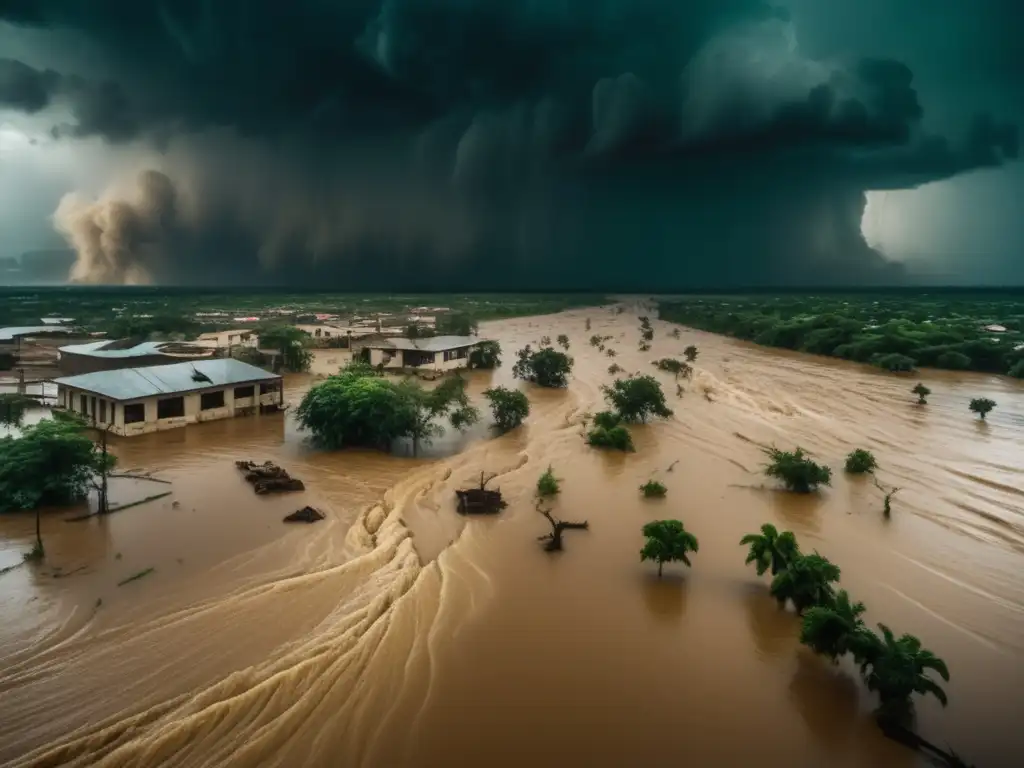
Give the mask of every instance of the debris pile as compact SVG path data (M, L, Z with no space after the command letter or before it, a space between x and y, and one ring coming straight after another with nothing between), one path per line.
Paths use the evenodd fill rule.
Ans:
M507 506L502 497L500 490L488 490L485 485L497 475L485 479L484 473L481 473L481 479L479 488L459 489L455 491L458 502L458 511L462 514L478 513L489 514L494 514Z
M257 494L264 494L273 492L296 491L301 491L305 489L301 480L292 477L282 468L269 461L259 464L249 461L236 461L236 467L245 473L244 477L246 481L252 484Z

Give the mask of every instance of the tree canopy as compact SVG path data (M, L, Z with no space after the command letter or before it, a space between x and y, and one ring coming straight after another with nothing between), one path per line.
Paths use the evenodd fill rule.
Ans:
M984 420L989 412L997 406L996 402L988 398L973 398L970 402L969 407L971 411L978 414L980 419Z
M606 399L625 422L645 422L652 416L669 419L674 413L667 405L660 382L651 375L634 375L624 379L617 379L609 386L603 386L602 390Z
M923 405L927 404L927 398L931 393L931 389L919 381L911 391L914 394L918 396L918 404Z
M20 427L25 413L36 403L33 399L19 393L0 393L0 426L11 427Z
M829 658L834 662L847 653L853 653L858 662L862 661L864 623L860 617L866 609L863 603L853 601L845 590L840 590L832 601L825 605L810 606L805 612L802 619L800 642L816 652Z
M526 395L520 391L498 386L484 391L484 395L490 403L495 424L500 432L507 432L521 425L524 419L528 416L530 408L529 401Z
M817 464L804 453L803 449L799 448L792 452L786 452L772 447L764 450L770 460L764 470L766 475L780 480L789 491L807 493L817 490L818 485L831 485L831 468Z
M854 449L846 458L844 469L847 473L854 474L863 474L872 472L878 467L877 462L874 456L871 452L864 449Z
M469 355L469 365L471 368L488 370L498 368L501 364L501 347L499 342L495 341L481 341L472 349Z
M281 354L281 365L284 370L292 372L301 372L308 371L312 362L313 356L308 347L311 343L311 338L309 334L294 326L286 325L268 325L257 329L261 349L278 349Z
M545 387L558 388L567 386L569 376L573 366L573 359L569 356L550 347L545 347L535 351L528 345L517 353L518 358L513 368L513 375L517 378L529 381Z
M781 605L788 601L793 603L798 614L813 606L830 604L835 596L832 584L840 579L840 568L816 552L811 554L797 556L781 571L773 579L770 588L771 593Z
M945 692L926 672L935 671L945 682L949 680L948 668L943 660L922 646L921 641L913 635L905 634L897 638L887 625L879 624L882 636L869 631L862 632L858 638L857 654L861 657L861 669L868 689L878 693L880 701L880 715L903 722L911 715L913 706L911 698L913 694L932 694L946 707L947 699Z
M641 561L651 560L657 562L659 579L662 575L663 565L667 562L679 561L690 567L691 564L687 553L698 553L699 546L697 538L685 529L684 524L678 520L660 520L645 524L641 530L646 541L640 552Z
M767 523L762 525L759 534L747 534L740 541L740 545L750 547L745 564L754 563L759 576L763 575L769 568L773 577L786 569L793 560L801 554L794 534L790 531L778 532L774 525Z
M631 452L635 450L631 435L627 428L622 425L621 417L616 413L609 411L601 411L594 416L593 425L586 438L589 445L598 448L608 448L627 452Z

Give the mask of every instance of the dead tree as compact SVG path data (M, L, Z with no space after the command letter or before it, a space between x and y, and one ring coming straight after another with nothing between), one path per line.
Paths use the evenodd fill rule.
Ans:
M564 530L571 529L578 529L587 530L589 527L588 521L578 522L568 522L555 519L548 510L543 509L539 500L536 505L537 511L546 518L552 527L552 533L538 537L538 541L546 541L544 548L547 552L562 551L563 547L562 542L562 534Z
M897 486L887 490L878 482L877 478L874 478L874 484L884 495L884 501L883 514L886 519L890 518L891 514L891 498L900 490Z

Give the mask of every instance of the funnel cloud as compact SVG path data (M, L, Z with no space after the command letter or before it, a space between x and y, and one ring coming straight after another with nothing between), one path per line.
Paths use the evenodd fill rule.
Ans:
M1001 115L969 112L932 122L910 65L874 54L841 58L811 55L800 45L799 25L784 5L747 0L376 0L141 3L116 0L0 0L0 19L20 30L76 35L99 53L100 66L73 72L0 58L0 108L53 117L51 135L62 142L92 138L148 150L135 175L116 179L99 195L70 193L53 214L54 225L78 254L70 279L88 283L328 284L350 289L681 289L706 286L902 282L904 269L867 245L860 231L867 191L908 188L1011 162L1018 154L1018 129Z

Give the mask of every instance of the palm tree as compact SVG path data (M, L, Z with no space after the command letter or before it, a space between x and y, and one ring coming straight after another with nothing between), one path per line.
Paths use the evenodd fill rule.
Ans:
M792 602L798 614L813 606L827 606L836 598L832 584L840 579L840 568L816 552L808 555L799 555L793 559L789 566L776 575L769 589L781 606L788 600Z
M852 652L858 662L863 661L861 653L863 642L864 623L859 616L866 610L862 602L852 602L846 590L840 590L831 604L810 607L803 615L800 642L819 654L829 657L833 662L837 662L839 657Z
M749 551L745 564L755 563L757 573L760 577L770 568L773 576L786 569L791 561L800 555L798 544L794 534L789 531L785 531L780 534L772 524L761 525L761 534L747 534L740 540L740 545L749 546Z
M949 682L949 671L944 661L923 647L920 640L912 635L906 634L896 639L892 631L884 624L879 624L883 636L864 630L861 634L861 671L868 689L878 693L880 700L879 715L884 718L906 718L913 713L912 694L933 694L945 707L947 703L946 694L939 684L925 674L929 670L935 670L944 681Z
M684 562L687 566L691 565L686 553L698 551L698 540L694 535L685 530L683 523L677 520L663 520L651 522L643 526L642 533L648 539L640 552L641 561L652 560L658 562L658 576L661 576L664 562L677 561Z

